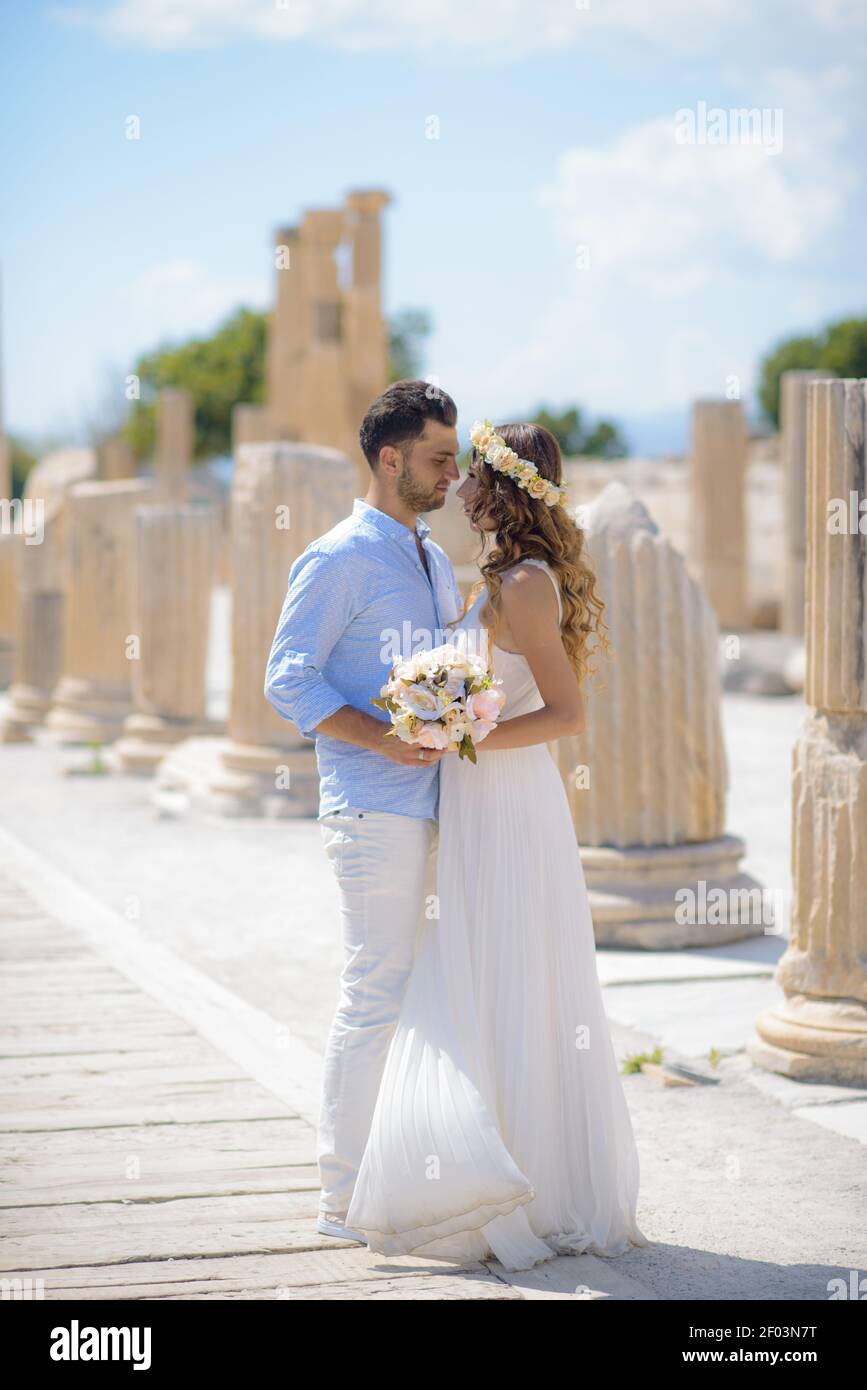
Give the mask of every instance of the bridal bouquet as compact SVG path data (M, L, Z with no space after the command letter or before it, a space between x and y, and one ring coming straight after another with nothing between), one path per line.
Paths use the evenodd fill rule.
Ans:
M389 680L381 689L380 698L370 701L374 705L389 712L393 728L388 732L408 743L435 749L456 748L460 757L477 763L475 748L495 726L506 697L501 682L491 675L484 661L448 643L395 662Z

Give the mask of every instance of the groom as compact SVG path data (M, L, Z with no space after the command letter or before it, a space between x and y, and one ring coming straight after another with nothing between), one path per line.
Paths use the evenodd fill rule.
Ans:
M372 472L366 498L355 500L352 514L314 542L294 562L266 670L264 694L275 709L315 741L320 783L319 817L326 852L335 872L340 896L344 958L339 1006L332 1023L326 1050L317 1153L321 1185L318 1231L364 1241L344 1224L368 1133L387 1051L412 965L436 843L439 751L419 748L388 736L389 716L372 706L396 656L391 635L411 632L414 647L432 647L445 640L441 630L457 618L463 604L447 556L432 540L420 514L443 507L451 481L459 479L456 405L448 395L420 380L393 383L369 408L360 428L360 444Z

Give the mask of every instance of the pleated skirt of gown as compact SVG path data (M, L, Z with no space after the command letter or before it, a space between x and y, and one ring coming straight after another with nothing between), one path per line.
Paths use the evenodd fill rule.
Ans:
M619 1254L648 1242L635 1221L640 1169L631 1121L603 1007L590 909L581 862L562 779L546 745L479 755L477 766L451 755L441 763L437 891L439 915L425 922L396 1029L392 1037L368 1139L346 1221L364 1232L371 1250L389 1254L413 1252L463 1263L495 1256L507 1269L526 1269L559 1253Z

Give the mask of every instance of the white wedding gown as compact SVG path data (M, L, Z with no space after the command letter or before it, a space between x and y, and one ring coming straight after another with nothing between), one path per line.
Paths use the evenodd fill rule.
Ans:
M385 1068L346 1223L363 1232L371 1250L388 1254L411 1253L465 1263L494 1256L509 1270L526 1269L559 1253L619 1254L648 1242L635 1221L640 1168L631 1123L603 1008L590 907L565 789L546 743L521 749L479 752L477 766L452 754L441 762L437 871L438 917L425 922ZM494 646L494 667L507 695L501 719L539 709L543 703L526 659ZM484 591L449 636L455 644L480 642ZM562 608L556 575L543 561L535 561L550 575Z

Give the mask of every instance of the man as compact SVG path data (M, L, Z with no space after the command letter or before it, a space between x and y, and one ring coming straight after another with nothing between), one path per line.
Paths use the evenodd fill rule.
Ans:
M393 634L411 633L413 650L444 642L443 628L457 617L463 604L447 556L432 540L419 514L443 507L451 481L459 479L455 404L449 396L422 381L401 381L388 388L370 407L360 428L361 447L372 471L365 499L356 498L352 514L306 548L294 563L267 666L264 694L273 706L315 742L320 782L319 816L325 847L339 885L344 952L340 1002L327 1042L317 1150L321 1184L319 1232L364 1241L364 1237L345 1226L345 1218L368 1133L387 1052L413 961L436 842L440 750L420 749L388 735L389 716L372 706L398 654Z

